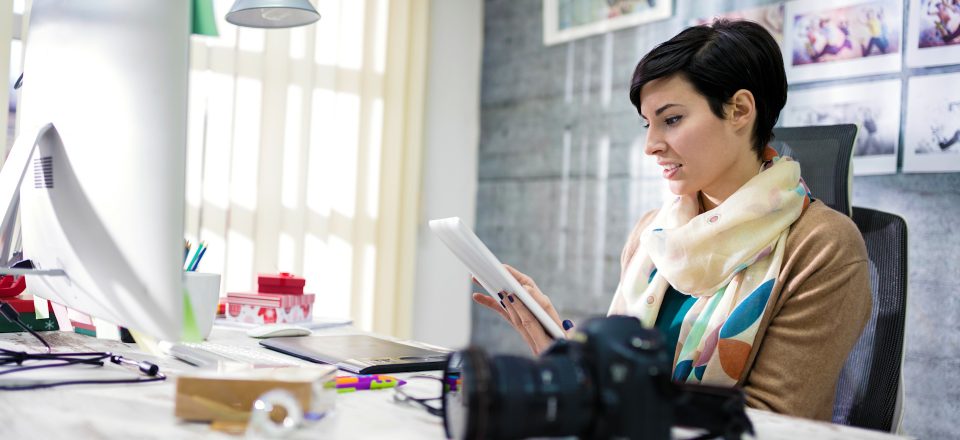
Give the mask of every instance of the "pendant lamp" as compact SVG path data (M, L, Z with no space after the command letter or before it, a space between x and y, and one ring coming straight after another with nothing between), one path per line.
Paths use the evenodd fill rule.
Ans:
M236 0L230 11L226 16L227 21L238 26L261 28L282 28L293 27L310 24L318 20L320 15L308 0Z

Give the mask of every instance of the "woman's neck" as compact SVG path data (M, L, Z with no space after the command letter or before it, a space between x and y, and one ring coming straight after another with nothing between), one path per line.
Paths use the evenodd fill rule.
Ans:
M703 212L711 210L723 203L727 198L738 190L751 179L759 173L763 161L751 154L750 159L745 159L734 164L725 178L708 188L703 188L698 194Z

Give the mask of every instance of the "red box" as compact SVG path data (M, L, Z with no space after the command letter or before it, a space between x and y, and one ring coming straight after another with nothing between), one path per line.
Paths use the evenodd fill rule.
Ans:
M303 290L305 283L305 279L286 272L282 272L276 275L262 274L258 275L258 292L265 293L271 293L295 295L303 294Z
M268 285L258 285L258 291L261 293L278 294L295 295L299 295L303 294L303 287L298 287L292 286L288 287L284 287Z
M19 313L26 313L35 312L35 308L33 296L28 294L24 294L13 298L5 298L0 301L8 303ZM48 308L50 313L53 314L52 304L48 302Z

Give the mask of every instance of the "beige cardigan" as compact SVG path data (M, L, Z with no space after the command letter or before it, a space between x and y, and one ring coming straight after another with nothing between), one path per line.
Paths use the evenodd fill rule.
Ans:
M756 337L762 342L754 345L743 374L738 383L746 393L748 406L785 414L827 421L831 419L836 385L847 356L859 337L870 315L872 295L869 284L866 247L852 219L815 200L793 225L787 239L784 262L771 294L772 307L767 308ZM634 228L624 248L621 259L622 275L638 247L640 235L656 215L656 209L643 216ZM613 310L625 310L615 304Z

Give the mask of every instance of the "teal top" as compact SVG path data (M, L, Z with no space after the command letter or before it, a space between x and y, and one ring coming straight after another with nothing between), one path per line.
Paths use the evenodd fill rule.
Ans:
M664 345L670 354L675 353L681 326L684 318L686 314L696 301L695 297L680 293L671 286L666 291L655 324L655 328L659 330L664 336Z

